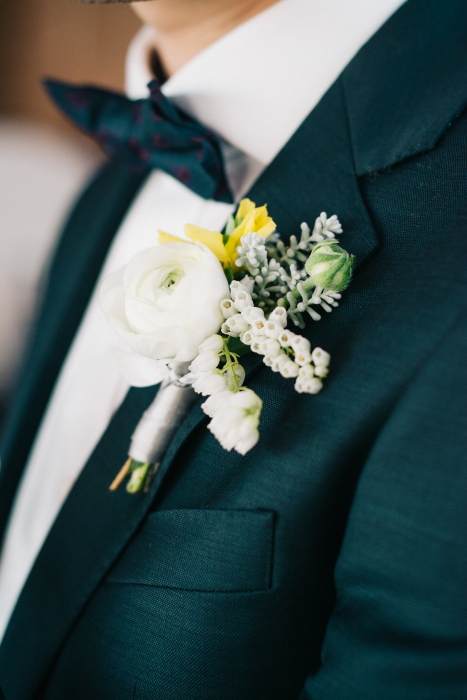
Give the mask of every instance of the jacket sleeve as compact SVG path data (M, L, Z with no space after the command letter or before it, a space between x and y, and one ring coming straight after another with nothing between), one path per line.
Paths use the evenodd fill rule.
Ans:
M322 666L307 682L299 700L465 700L467 695L467 324L465 317L458 320L415 374L377 440L360 477L335 572L337 602L328 625L322 651Z

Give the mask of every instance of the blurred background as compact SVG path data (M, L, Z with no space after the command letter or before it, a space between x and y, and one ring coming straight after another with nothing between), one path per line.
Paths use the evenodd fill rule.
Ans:
M72 128L49 103L41 86L41 80L47 76L74 82L88 82L123 90L125 53L130 41L141 25L126 4L83 4L69 0L1 0L0 7L0 414L11 390L29 326L40 295L41 283L60 230L69 209L80 190L101 162L102 156L91 142Z

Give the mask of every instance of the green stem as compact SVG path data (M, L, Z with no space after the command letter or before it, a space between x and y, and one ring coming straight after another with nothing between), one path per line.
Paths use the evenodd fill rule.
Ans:
M307 292L311 291L312 289L316 287L316 283L312 282L311 278L309 278L302 282L303 289ZM297 288L292 291L292 295L296 298L301 298L301 295Z
M237 393L240 389L238 382L238 378L234 370L233 364L237 364L238 356L237 354L230 352L228 346L229 338L224 340L224 344L222 353L225 359L225 371L230 371L230 376L232 379L233 386L232 391Z
M131 477L126 487L127 493L135 493L139 491L143 488L149 468L151 467L151 463L142 463L141 465L131 470Z

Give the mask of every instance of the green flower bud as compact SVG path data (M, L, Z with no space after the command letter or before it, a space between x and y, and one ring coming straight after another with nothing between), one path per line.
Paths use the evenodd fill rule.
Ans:
M336 291L341 291L346 288L350 281L354 262L354 256L350 255L335 242L331 240L323 240L316 245L306 263L305 268L311 281L317 286Z

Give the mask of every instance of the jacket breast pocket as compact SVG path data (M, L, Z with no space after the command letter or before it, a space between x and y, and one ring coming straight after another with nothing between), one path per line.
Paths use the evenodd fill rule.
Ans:
M274 521L274 513L269 511L239 510L187 510L159 511L152 513L107 576L106 583L135 584L185 590L215 592L244 592L267 590L271 585Z

